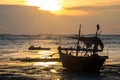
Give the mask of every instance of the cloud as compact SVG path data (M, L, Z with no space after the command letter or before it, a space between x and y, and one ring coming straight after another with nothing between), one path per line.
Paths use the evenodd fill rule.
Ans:
M115 14L113 13L117 14L115 13L120 13L120 5L83 5L85 6L80 6L65 8L65 6L63 10L65 10L63 11L67 13L67 16L83 16L96 15L103 15L111 13Z
M120 23L119 25L120 18L120 14L119 16L120 10L119 12L115 11L108 12L107 7L106 8L105 11L108 13L104 13L104 12L98 15L91 14L81 15L73 15L76 13L66 12L66 14L72 13L70 14L74 14L71 16L65 16L55 15L47 11L39 10L38 7L27 6L9 5L0 5L0 33L20 34L38 34L42 33L51 34L74 34L78 28L79 24L82 24L82 33L87 33L87 34L96 32L95 31L95 28L96 24L100 23L101 26L103 26L103 33L111 33L111 30L115 27L116 27L112 33L112 34L116 33L114 34L120 33ZM67 9L70 10L82 10L87 11L91 10L93 11L99 9L101 7L87 6L83 6L81 7L76 7ZM116 9L115 5L114 8L111 5L112 9ZM104 8L106 7L104 5L102 8ZM119 7L118 5L117 10ZM82 13L77 13L80 14Z
M97 6L81 6L68 8L64 8L67 10L82 10L87 11L100 10L120 10L120 5L105 5L107 6L103 5L97 5L99 6L95 5Z
M43 11L38 9L37 7L27 6L10 5L0 5L0 26L1 26L5 27L1 30L0 31L2 33L9 33L16 34L14 33L21 34L30 34L34 33L32 34L47 33L55 33L59 32L60 34L60 30L63 30L59 27L63 27L61 25L62 22L63 24L63 20L59 20L61 19L59 17L54 15L47 11ZM64 23L63 25L65 25ZM56 31L53 31L54 30Z

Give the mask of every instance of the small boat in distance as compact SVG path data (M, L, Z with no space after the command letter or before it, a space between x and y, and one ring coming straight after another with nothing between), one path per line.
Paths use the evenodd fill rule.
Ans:
M50 48L46 48L38 47L31 46L27 49L32 50L50 50Z
M62 48L60 45L58 48L59 57L60 57L63 67L69 70L76 71L82 71L95 72L99 72L99 71L108 57L109 56L101 56L97 53L100 52L102 52L104 48L104 45L101 40L98 36L98 32L100 28L99 25L98 23L97 28L97 30L95 36L91 37L84 37L80 35L81 33L81 26L80 24L79 31L78 35L73 37L69 37L69 38L78 40L77 41L77 43L75 47L74 46L69 48Z

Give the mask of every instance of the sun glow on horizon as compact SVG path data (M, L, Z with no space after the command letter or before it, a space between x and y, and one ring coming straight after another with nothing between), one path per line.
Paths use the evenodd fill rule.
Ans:
M38 9L42 10L46 10L52 12L58 11L62 9L63 8L59 5L60 3L60 1L58 0L28 0L27 3L29 5L41 7Z

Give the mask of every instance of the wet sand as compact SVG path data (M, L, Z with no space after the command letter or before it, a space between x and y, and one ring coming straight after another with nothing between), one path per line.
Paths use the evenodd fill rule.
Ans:
M25 58L26 60L26 57L30 57L30 59L38 59L39 55L41 57L38 53L33 53L34 52L30 53L19 53L5 54L1 56L0 61L0 80L120 80L120 65L118 60L118 64L111 64L109 63L113 63L114 58L113 61L111 58L107 61L105 65L99 73L92 73L76 72L66 71L66 70L62 68L62 66L61 62L41 62L37 61L36 63L36 61L28 62L23 62L20 60L11 60L11 58L16 59L23 59ZM117 59L119 59L118 57Z
M14 61L10 61L10 62L2 64L2 63L1 61L0 68L0 80L120 80L120 64L107 65L106 64L103 68L99 73L89 73L79 72L75 72L65 71L62 67L61 65L55 65L43 66L39 66L41 65L37 66L33 65L35 63L31 62L24 62Z

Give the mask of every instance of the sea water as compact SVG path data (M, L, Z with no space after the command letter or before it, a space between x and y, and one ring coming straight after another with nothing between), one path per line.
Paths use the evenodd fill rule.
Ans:
M19 60L16 59L29 58L51 58L50 54L55 54L51 57L54 58L59 58L58 52L57 50L58 46L60 46L67 47L68 45L73 47L76 42L75 40L72 40L66 37L71 35L53 35L49 34L33 35L17 35L1 34L0 37L0 80L120 80L120 35L104 35L100 36L104 44L104 51L101 53L99 54L108 55L109 57L104 65L104 66L100 71L99 73L93 73L75 72L67 71L62 67L62 63L60 62L22 62ZM51 48L51 50L29 50L27 49L31 46L33 46L40 47L38 46L45 48Z

